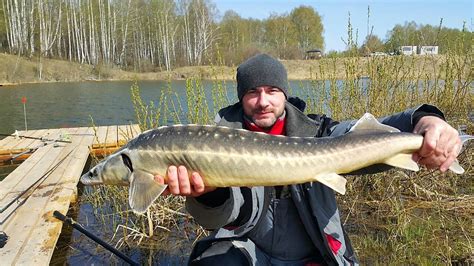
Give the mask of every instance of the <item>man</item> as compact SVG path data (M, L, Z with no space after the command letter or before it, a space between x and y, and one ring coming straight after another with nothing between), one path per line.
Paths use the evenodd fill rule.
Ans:
M315 265L358 264L349 241L342 227L334 193L331 189L317 182L287 186L240 188L213 188L205 187L201 176L194 172L189 174L184 166L170 166L167 173L168 193L187 196L186 206L188 210L203 227L214 230L212 234L196 244L190 258L191 265ZM288 85L286 69L279 61L266 54L259 54L242 63L237 70L237 89L239 102L219 111L215 121L220 125L289 136L310 137L336 136L346 133L350 128L353 122L338 123L323 115L307 117L297 106L304 110L304 101L288 97ZM424 134L424 142L422 148L414 156L414 160L430 168L439 168L444 173L457 157L461 144L457 131L443 120L443 115L437 108L427 105L422 106L383 118L381 122L398 128L403 131ZM374 166L365 171L378 171L385 167ZM163 177L157 176L155 181L164 183Z

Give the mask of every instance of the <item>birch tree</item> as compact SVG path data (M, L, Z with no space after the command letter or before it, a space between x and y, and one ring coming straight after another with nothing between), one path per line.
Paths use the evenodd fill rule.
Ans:
M50 56L53 45L58 37L60 31L62 14L62 1L46 0L37 0L39 23L40 56Z
M34 24L30 24L35 21L27 18L32 15L34 11L34 2L23 0L2 0L2 6L5 13L5 20L7 36L7 41L10 53L15 53L21 55L32 55L34 52L34 46L30 45L33 41L34 35Z
M184 0L180 2L183 18L183 41L187 62L190 65L201 65L203 62L203 58L212 47L217 38L217 27L213 20L215 15L215 7L205 0Z

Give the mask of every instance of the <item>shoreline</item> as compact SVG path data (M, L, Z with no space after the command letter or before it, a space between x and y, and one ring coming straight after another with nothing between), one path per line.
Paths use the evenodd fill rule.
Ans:
M109 79L93 80L89 80L52 80L34 81L14 82L10 82L0 83L0 87L12 87L27 84L33 84L56 83L64 83L85 82L115 82L128 81L132 82L136 80L139 81L161 81L165 82L169 79ZM199 79L205 81L235 81L235 78L231 79ZM306 78L302 79L298 78L298 79L295 78L293 79L289 77L288 80L291 81L299 81L316 80L314 79ZM185 81L185 78L178 78L177 79L173 79L170 81ZM366 76L359 77L363 79L370 78Z
M132 72L123 70L113 66L96 65L98 66L81 64L70 61L44 58L40 66L34 59L25 58L3 53L0 57L0 87L10 87L25 84L34 84L64 82L105 82L142 80L147 81L154 81L185 80L189 78L193 78L201 80L220 81L231 80L235 82L237 66L215 66L211 65L201 66L186 66L176 68L170 71L144 72ZM390 63L389 70L392 62L400 67L408 67L416 69L410 78L429 77L434 74L438 75L445 60L444 54L434 57L410 57L402 58L394 56L381 58L371 57L324 58L317 60L281 60L288 72L288 80L346 80L365 79L377 74L378 70L373 70L374 66ZM393 79L400 79L397 73L386 73L385 78L393 75Z

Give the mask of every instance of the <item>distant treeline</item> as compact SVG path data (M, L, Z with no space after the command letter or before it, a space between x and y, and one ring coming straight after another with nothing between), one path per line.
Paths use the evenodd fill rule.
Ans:
M8 53L31 57L37 56L60 59L95 65L116 65L128 70L143 71L170 70L176 67L210 64L235 65L256 52L267 52L282 59L304 59L306 51L312 49L331 50L331 47L324 47L324 29L321 17L314 8L306 6L297 7L288 14L274 14L263 20L241 18L235 11L228 11L221 17L212 1L206 0L15 0L2 0L0 16L0 49ZM388 33L384 42L377 36L368 33L361 45L358 44L359 32L352 30L349 18L347 38L342 39L346 42L347 52L326 52L330 56L365 55L375 51L390 52L396 51L402 45L438 45L441 54L450 51L458 53L470 51L473 34L463 26L463 30L446 28L442 26L418 25L414 22L397 25Z

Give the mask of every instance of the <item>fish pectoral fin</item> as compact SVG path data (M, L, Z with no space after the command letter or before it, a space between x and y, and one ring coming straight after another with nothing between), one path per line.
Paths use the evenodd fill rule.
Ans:
M151 205L163 192L167 187L167 185L163 185L156 182L153 175L149 173L139 170L135 170L131 175L130 179L131 179L129 191L129 204L133 211L140 214L145 212Z
M419 171L419 167L417 163L412 159L412 154L408 154L402 153L391 157L385 160L383 163L392 166L410 170L415 171Z
M346 184L347 180L345 178L338 174L334 173L326 173L324 174L320 174L315 177L316 181L321 183L341 194L344 195L346 191Z
M463 174L465 171L459 163L457 159L451 164L450 168L449 166L449 170L450 170L455 173L458 174Z

